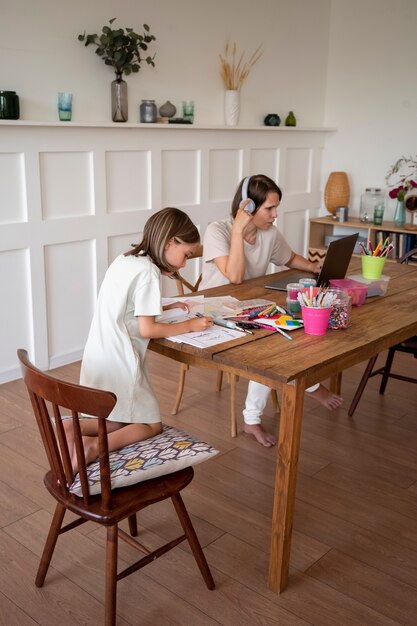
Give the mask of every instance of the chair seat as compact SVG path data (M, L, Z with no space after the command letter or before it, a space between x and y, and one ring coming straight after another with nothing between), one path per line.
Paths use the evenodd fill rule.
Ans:
M163 475L171 474L185 467L195 465L217 454L218 450L206 443L177 428L163 425L162 433L151 438L130 445L109 454L111 488L115 489L151 479ZM90 496L101 492L99 461L97 460L87 466L87 474ZM70 488L71 494L82 495L82 490L79 473Z
M93 521L105 526L112 525L126 518L130 513L132 506L138 511L156 502L171 496L186 487L193 480L194 472L192 467L188 466L167 476L163 475L141 482L141 490L133 491L131 485L114 489L112 493L112 508L111 513L104 507L100 493L91 497L87 508L81 496L73 494L68 498L67 494L61 489L59 484L55 481L51 471L47 472L44 478L44 483L50 494L70 511L86 520Z

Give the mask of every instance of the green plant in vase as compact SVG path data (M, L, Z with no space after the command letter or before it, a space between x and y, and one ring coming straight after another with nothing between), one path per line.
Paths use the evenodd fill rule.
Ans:
M86 47L90 45L96 46L96 54L103 59L105 64L112 67L116 74L116 78L112 83L112 119L116 122L126 122L128 118L127 93L127 83L122 79L123 74L128 75L132 73L138 73L143 62L155 68L155 54L145 56L149 44L156 39L150 32L148 24L143 24L143 34L138 34L131 28L121 29L112 29L111 26L117 18L112 18L109 22L110 26L103 26L101 34L78 34L78 40L84 43Z

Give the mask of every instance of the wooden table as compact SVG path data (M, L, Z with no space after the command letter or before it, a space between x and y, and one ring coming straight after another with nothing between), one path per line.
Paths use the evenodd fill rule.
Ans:
M205 350L171 342L165 339L150 341L149 349L179 361L201 367L219 368L282 390L282 397L271 538L269 572L269 588L280 593L287 586L290 553L303 406L305 388L330 377L332 390L339 390L343 370L360 362L417 333L417 266L387 262L383 273L391 277L387 293L384 297L368 298L364 306L352 308L352 324L348 329L328 331L325 336L316 337L307 335L301 330L292 333L293 341L289 341L276 333L261 329L257 330L255 335L246 335L240 339ZM206 296L231 295L241 300L262 297L280 304L285 304L286 293L265 289L266 279L262 277L236 285L228 285L200 292ZM353 259L349 271L351 275L360 272L359 259ZM288 282L291 282L291 271L288 269Z

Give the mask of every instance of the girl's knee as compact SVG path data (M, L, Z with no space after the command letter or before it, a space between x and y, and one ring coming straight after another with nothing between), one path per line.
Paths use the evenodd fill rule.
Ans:
M162 422L157 422L159 423L149 424L149 428L150 427L152 434L152 436L155 436L161 434L162 430Z

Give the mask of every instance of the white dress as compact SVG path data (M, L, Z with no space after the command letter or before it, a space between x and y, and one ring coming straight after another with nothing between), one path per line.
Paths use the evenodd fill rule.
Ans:
M147 256L125 256L121 255L109 266L101 286L95 311L84 352L81 369L80 384L110 391L117 395L117 404L108 419L113 421L129 423L153 423L161 421L159 407L149 380L145 359L149 339L140 336L136 316L143 315L155 316L161 313L161 272Z

